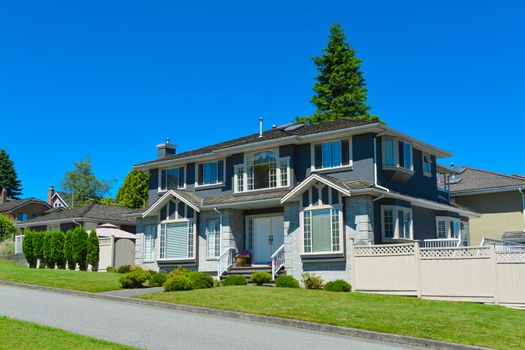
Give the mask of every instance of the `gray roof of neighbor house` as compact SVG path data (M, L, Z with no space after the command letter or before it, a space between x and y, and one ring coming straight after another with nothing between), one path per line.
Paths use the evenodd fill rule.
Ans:
M517 175L508 175L466 166L456 167L456 177L458 177L459 181L454 183L450 183L450 190L452 194L461 194L479 192L486 192L504 190L507 188L525 187L525 176Z
M37 198L31 197L31 198L15 200L9 200L0 204L0 213L3 212L9 212L26 205L32 203L44 204L48 207L50 207L48 203L41 200Z
M24 226L39 223L44 223L52 221L66 221L69 219L91 219L99 221L114 221L129 222L131 225L136 220L123 216L131 211L131 209L125 207L96 204L90 204L78 207L72 209L54 212L50 214L25 221L18 224Z
M355 120L342 119L334 121L311 125L297 125L297 127L292 124L286 126L274 128L263 132L263 136L260 138L258 133L224 142L168 156L163 158L137 164L136 166L144 165L154 163L161 161L172 160L206 154L216 150L237 146L258 143L271 140L274 140L290 136L298 136L315 134L365 125L377 124L377 122L362 120Z

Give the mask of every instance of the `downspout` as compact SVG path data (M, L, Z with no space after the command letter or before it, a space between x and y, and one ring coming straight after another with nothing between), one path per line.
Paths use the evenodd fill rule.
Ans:
M374 186L387 192L391 192L390 191L388 188L381 186L378 184L377 167L377 137L381 136L383 134L379 134L375 136L373 140L374 154L373 160L374 172Z
M222 250L220 249L223 249L222 241L223 237L222 233L223 219L223 213L220 211L215 207L213 209L218 215L219 213L219 221L220 225L219 230L220 248L219 254L222 254Z
M522 197L522 210L524 221L524 225L525 223L525 195L522 187L519 187L518 189ZM525 232L525 226L523 231Z

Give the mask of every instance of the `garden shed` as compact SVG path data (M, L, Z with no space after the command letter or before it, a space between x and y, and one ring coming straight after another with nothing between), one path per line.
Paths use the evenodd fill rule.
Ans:
M117 267L124 265L131 265L134 263L135 253L135 234L120 229L116 226L111 224L102 224L97 227L96 231L99 242L100 252L99 270L104 271L106 270L108 266Z

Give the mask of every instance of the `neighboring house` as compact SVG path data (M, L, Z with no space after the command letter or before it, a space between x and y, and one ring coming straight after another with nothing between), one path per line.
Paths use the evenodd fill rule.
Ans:
M7 196L7 190L2 190L0 197L0 214L4 215L18 222L24 222L31 219L39 217L48 213L47 212L51 207L47 203L36 198L31 198L15 200L9 199Z
M65 192L55 191L54 187L50 186L48 190L48 203L54 208L69 208L70 206L68 202L68 200L69 196Z
M102 224L112 224L124 231L135 233L135 219L123 216L124 214L129 213L130 209L125 207L96 204L90 204L68 210L56 211L47 215L16 224L22 231L28 228L37 231L46 231L57 229L65 232L79 225L81 225L88 231Z
M455 203L480 213L482 217L471 219L470 224L471 245L479 245L484 237L492 239L513 241L525 243L525 177L518 175L507 175L490 171L464 166L454 168L453 173L448 179L450 194Z
M448 193L437 186L436 158L451 157L450 153L392 129L381 123L361 121L338 120L316 125L290 124L252 135L178 154L174 145L167 143L158 145L158 159L136 165L136 169L148 171L150 175L149 207L128 214L137 218L136 263L153 269L168 270L178 265L218 275L231 265L231 254L248 249L252 254L252 264L279 267L284 258L285 273L298 278L305 271L319 274L326 280L340 278L350 280L350 264L349 247L352 239L358 244L402 243L407 241L442 238L447 239L468 236L466 229L469 217L477 214L448 203Z

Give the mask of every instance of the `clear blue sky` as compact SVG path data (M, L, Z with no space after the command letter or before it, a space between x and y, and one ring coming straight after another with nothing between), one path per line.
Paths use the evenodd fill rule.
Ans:
M114 193L133 164L155 158L157 145L168 135L181 151L256 132L260 115L265 116L265 126L286 123L298 115L307 115L315 111L310 102L315 68L311 60L325 45L330 24L336 20L342 24L351 44L363 61L362 68L369 87L369 101L373 113L382 117L390 126L454 153L453 158L444 160L509 173L525 173L523 129L525 116L524 97L525 67L525 6L519 1L426 1L254 2L96 1L4 1L0 5L0 146L10 153L23 184L25 196L45 197L49 185L59 186L65 171L77 160L90 154L97 175L102 179L117 178Z

